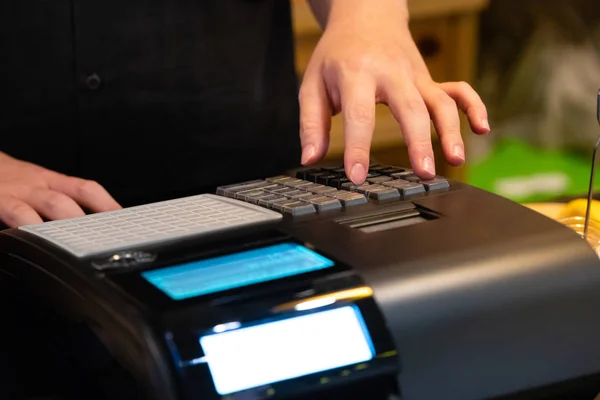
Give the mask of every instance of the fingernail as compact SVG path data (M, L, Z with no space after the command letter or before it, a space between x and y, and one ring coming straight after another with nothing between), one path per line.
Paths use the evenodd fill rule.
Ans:
M301 163L304 164L308 163L313 157L315 153L315 149L313 145L309 144L303 148Z
M483 127L489 131L490 129L489 121L487 119L483 119L482 122L481 121Z
M463 162L465 159L464 150L462 146L457 144L453 146L453 155L458 158L460 158Z
M351 170L350 177L351 181L356 184L362 184L366 177L366 170L365 168L362 164L358 163L354 164Z
M435 175L435 166L432 158L428 156L426 156L423 161L423 169L428 173L432 175Z

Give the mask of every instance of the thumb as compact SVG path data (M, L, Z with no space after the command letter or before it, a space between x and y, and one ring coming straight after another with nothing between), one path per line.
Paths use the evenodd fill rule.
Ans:
M331 124L332 112L325 85L320 74L307 72L303 80L299 95L300 117L300 136L302 148L302 154L301 163L304 165L311 164L318 161L325 156L329 145L329 135Z

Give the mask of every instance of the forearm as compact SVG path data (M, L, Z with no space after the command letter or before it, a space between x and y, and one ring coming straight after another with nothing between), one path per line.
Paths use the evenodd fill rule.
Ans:
M323 29L332 24L353 24L357 18L367 18L377 20L384 18L391 18L397 21L407 23L409 19L409 13L407 4L407 0L307 0L311 8L316 19Z

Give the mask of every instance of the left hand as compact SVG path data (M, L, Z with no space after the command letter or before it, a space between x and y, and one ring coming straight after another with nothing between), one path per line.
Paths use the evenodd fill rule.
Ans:
M363 12L342 21L330 21L321 38L308 65L300 90L300 136L302 144L302 164L306 165L321 160L328 150L331 117L342 112L345 142L344 163L347 176L356 184L363 183L368 172L371 141L374 129L376 104L381 103L386 104L399 124L408 148L411 165L415 173L423 179L435 177L435 168L431 137L431 120L440 138L445 157L450 164L456 166L461 165L465 159L458 109L466 113L473 133L483 134L489 131L486 108L478 95L469 84L462 82L436 83L433 79L410 34L408 23L386 15L377 15Z

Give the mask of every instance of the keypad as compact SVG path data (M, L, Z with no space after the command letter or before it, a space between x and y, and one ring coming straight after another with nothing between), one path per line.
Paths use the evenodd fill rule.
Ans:
M348 179L342 166L302 169L293 176L281 175L219 187L216 194L241 200L294 216L301 216L317 214L359 206L371 201L400 200L428 192L436 192L450 187L448 180L440 176L429 180L421 180L411 169L374 164L369 167L369 173L364 183L357 186Z
M42 238L68 251L78 257L82 257L110 251L114 251L163 242L170 240L202 235L210 235L222 231L238 229L242 227L278 221L282 218L282 214L246 202L254 203L261 190L256 190L242 194L240 190L233 190L242 201L237 201L212 194L204 194L171 200L68 219L23 226L18 228ZM263 181L254 181L246 186L258 188Z
M229 197L253 203L277 211L295 216L307 215L350 207L366 203L367 199L363 194L345 190L340 190L334 187L324 185L302 179L282 175L267 178L263 180L257 180L219 187L216 191L218 195Z

